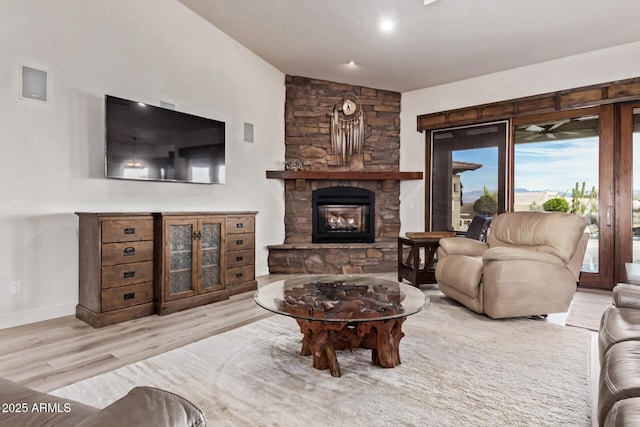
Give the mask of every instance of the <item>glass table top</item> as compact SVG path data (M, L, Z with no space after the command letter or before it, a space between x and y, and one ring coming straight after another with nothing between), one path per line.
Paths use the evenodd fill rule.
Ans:
M342 322L359 322L384 320L405 317L418 312L427 307L430 301L421 290L413 286L388 280L363 276L339 275L318 275L278 281L258 288L254 297L255 302L264 309L280 314L300 319Z

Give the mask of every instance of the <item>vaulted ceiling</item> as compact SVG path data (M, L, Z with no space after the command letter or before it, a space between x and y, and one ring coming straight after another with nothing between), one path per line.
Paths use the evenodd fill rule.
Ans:
M640 40L640 26L637 22L640 11L640 1L634 0L440 0L426 6L424 0L179 0L206 20L286 74L302 76L402 92L423 88L610 47ZM388 20L393 28L385 32L380 27L382 20Z

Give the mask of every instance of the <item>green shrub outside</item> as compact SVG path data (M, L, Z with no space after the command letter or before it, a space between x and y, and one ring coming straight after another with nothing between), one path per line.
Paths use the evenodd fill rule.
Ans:
M543 203L543 211L551 211L568 212L570 208L569 204L567 200L563 198L552 198Z
M488 194L484 194L474 202L473 209L475 212L483 215L490 216L494 215L498 210L498 204L496 200L492 196Z

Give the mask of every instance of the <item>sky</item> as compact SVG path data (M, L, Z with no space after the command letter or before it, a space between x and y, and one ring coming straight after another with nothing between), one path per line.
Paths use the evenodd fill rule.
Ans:
M594 185L598 188L598 138L584 138L577 140L567 140L520 144L516 145L514 154L515 188L533 191L547 190L570 194L576 183L580 185L585 181L588 192ZM471 150L456 151L452 154L454 160L484 164L483 167L474 171L467 171L460 175L465 192L482 191L485 186L491 191L496 191L498 171L497 164L497 148L483 148ZM640 187L634 183L634 189Z

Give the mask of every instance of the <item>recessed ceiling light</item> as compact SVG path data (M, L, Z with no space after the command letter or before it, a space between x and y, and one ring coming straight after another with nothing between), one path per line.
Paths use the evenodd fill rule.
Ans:
M395 24L392 20L388 19L384 19L386 20L381 21L380 25L380 29L385 32L389 32L393 30L395 26Z
M424 5L432 4L433 3L437 1L438 0L424 0Z
M353 60L349 60L347 64L350 66L355 66L355 61Z
M138 102L138 105L142 107L146 107L146 104L141 102Z

